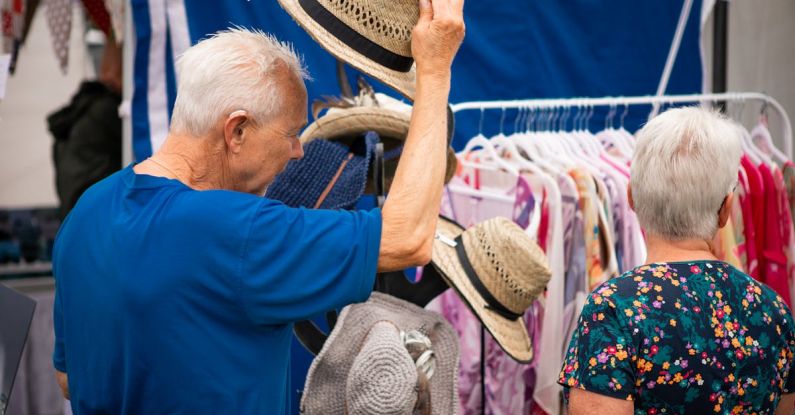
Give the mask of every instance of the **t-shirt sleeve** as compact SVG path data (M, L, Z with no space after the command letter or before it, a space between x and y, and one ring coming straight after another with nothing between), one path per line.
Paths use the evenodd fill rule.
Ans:
M381 239L381 213L379 209L368 211L341 211L296 209L265 199L253 219L244 249L240 277L240 294L249 319L258 324L283 324L304 319L332 309L337 309L352 303L365 301L371 293L375 279Z
M578 388L610 397L631 400L635 400L635 375L632 365L631 337L626 334L613 303L595 291L589 298L580 315L577 329L572 336L558 381L564 388Z
M56 293L53 308L54 340L53 363L56 370L64 373L68 373L67 370L64 341L63 318L62 313L61 298L56 289Z

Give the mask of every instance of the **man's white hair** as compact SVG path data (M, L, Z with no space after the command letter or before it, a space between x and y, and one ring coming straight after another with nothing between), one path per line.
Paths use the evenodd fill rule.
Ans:
M176 61L178 77L177 95L172 115L171 126L173 131L200 136L207 134L218 120L237 110L246 110L258 122L266 121L278 112L284 101L283 90L274 79L273 73L281 66L292 72L300 80L308 78L306 70L291 45L261 31L235 27L214 34L186 50Z
M635 210L642 228L648 233L671 240L697 239L712 240L718 229L718 214L723 200L734 188L737 183L740 160L742 155L740 128L737 124L717 112L697 107L669 109L650 121L637 134L636 148L631 167L631 185Z

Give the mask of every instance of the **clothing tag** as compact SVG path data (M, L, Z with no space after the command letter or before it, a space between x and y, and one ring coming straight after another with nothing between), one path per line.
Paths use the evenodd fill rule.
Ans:
M11 54L0 54L0 100L5 98L6 87L7 81L9 75L9 71L11 59Z
M435 239L437 239L449 246L452 247L456 247L457 243L453 240L443 235L437 231L435 235Z

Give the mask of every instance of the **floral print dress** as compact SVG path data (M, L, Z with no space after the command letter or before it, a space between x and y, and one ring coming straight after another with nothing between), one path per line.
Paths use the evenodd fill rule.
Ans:
M644 265L606 282L592 292L580 316L578 329L572 337L559 380L566 389L578 388L604 395L634 401L635 414L772 414L782 393L795 392L795 374L791 370L795 348L795 334L791 310L773 290L726 263L717 261L697 261Z

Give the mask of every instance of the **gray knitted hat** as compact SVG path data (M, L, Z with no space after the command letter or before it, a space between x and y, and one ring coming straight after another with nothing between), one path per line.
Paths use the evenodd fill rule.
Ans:
M418 382L421 375L428 379L432 415L455 414L458 406L457 375L459 359L458 338L452 326L439 314L385 294L374 292L367 302L348 306L342 310L334 329L310 367L301 401L301 412L305 414L345 414L349 415L368 414L412 414L418 399Z

